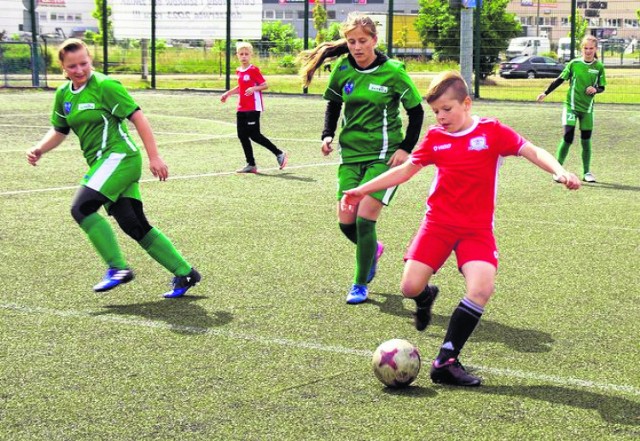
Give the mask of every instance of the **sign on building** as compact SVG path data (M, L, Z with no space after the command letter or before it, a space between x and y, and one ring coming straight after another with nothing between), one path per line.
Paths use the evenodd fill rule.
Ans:
M156 37L164 39L226 39L227 0L156 0ZM109 4L112 9L112 20L115 38L150 38L151 28L151 0L110 0ZM262 32L262 0L231 0L231 39L260 39Z

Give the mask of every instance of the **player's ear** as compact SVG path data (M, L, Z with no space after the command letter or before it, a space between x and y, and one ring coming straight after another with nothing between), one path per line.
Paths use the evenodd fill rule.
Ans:
M471 97L467 95L463 101L463 106L464 104L465 111L469 111L471 108L472 102Z

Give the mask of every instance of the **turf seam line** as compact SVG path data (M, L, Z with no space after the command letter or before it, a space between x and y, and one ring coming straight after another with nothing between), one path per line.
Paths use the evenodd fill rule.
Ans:
M177 325L147 320L130 319L111 315L100 315L100 312L90 312L71 310L59 310L37 307L28 307L10 303L8 304L0 304L0 309L30 314L40 314L68 318L89 318L105 322L137 327L144 327L153 329L170 330L197 334L217 336L263 344L290 347L297 349L314 350L325 352L366 357L372 357L373 351L356 349L310 342L290 340L283 338L270 338L221 330L193 326ZM607 383L599 383L575 378L525 372L517 370L467 365L469 368L494 375L521 379L531 381L540 381L555 384L561 386L574 386L586 389L595 389L607 392L618 392L640 397L640 389L632 386Z
M18 190L0 192L0 196L9 196L25 194L48 192L67 190L76 190L79 185L72 185L74 186L54 187L40 189ZM205 173L201 174L189 175L171 176L169 180L181 180L196 179L206 177L215 177L233 175L238 174L234 171L228 171L226 172ZM287 170L296 169L310 168L339 165L338 161L326 163L306 164L294 166L287 166ZM279 167L275 167L271 168L261 168L259 173L273 171L279 171ZM149 183L160 182L157 178L139 180L143 183Z

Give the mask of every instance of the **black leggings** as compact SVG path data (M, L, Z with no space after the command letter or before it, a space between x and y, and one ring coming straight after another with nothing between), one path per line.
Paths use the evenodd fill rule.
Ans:
M123 231L132 238L139 242L153 228L148 222L144 213L142 202L136 199L122 197L109 206L108 213L114 217ZM97 212L97 211L110 200L97 191L82 185L77 191L71 206L71 215L78 224L82 223L86 217Z
M245 112L237 112L237 134L243 148L247 164L252 166L256 165L251 142L251 140L266 148L275 155L279 155L283 152L275 146L268 138L261 134L260 129L260 116L261 112L255 111L249 111Z
M569 145L573 143L575 132L575 126L571 126L567 125L568 126L564 126L564 136L563 138L565 143ZM586 140L590 139L592 135L592 130L581 130L581 139Z

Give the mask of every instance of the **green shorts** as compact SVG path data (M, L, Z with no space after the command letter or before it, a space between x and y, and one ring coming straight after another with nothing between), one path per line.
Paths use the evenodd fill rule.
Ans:
M142 167L142 159L141 155L128 156L123 153L111 153L101 158L94 163L81 181L82 185L97 191L106 197L113 203L120 197L126 197L141 200L139 185Z
M361 184L365 183L382 174L390 169L385 160L375 160L377 161L343 164L338 167L338 181L337 200L341 199L345 190L353 189ZM379 191L369 195L378 200L385 206L389 204L396 191L397 187L393 187L388 189Z
M562 115L562 125L576 127L578 119L580 123L579 127L581 131L586 131L593 130L594 124L594 117L593 113L574 111L569 106L565 104Z

